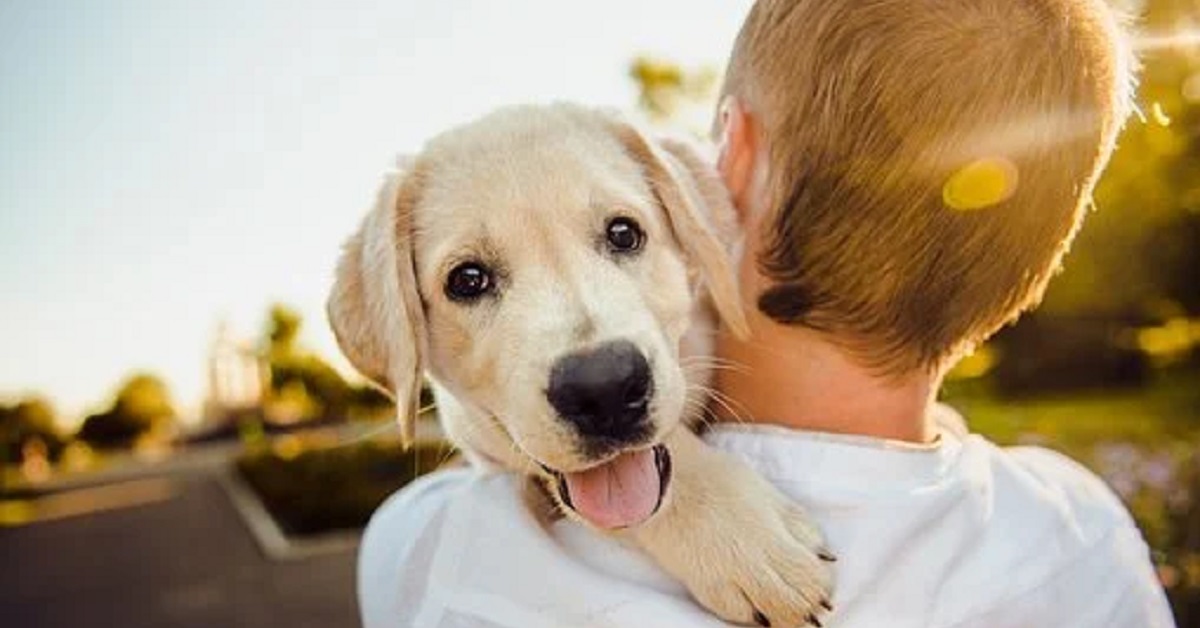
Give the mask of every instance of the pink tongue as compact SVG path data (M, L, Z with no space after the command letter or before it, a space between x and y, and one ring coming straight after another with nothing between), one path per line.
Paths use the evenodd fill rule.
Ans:
M660 478L653 450L645 449L634 452L626 453L603 465L581 472L564 474L572 506L582 517L595 526L606 529L626 527L640 523L650 517L658 505L660 494Z

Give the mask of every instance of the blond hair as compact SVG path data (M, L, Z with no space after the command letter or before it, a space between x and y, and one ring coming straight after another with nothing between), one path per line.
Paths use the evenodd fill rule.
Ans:
M741 28L727 72L724 93L736 96L757 118L767 150L769 226L757 264L773 285L757 298L760 310L777 321L827 331L870 366L889 374L941 367L1037 302L1071 242L1129 109L1133 64L1114 17L1101 0L758 0ZM983 190L965 202L955 202L954 186Z

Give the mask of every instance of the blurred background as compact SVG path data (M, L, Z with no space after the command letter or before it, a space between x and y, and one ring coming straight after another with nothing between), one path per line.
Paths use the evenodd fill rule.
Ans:
M564 100L618 107L673 129L706 130L724 61L750 0L572 3L545 0L344 2L16 0L0 3L0 552L0 615L20 626L357 625L353 588L354 548L363 523L385 495L447 458L430 411L420 429L421 446L403 453L394 437L387 400L356 377L337 351L322 310L339 247L369 205L382 170L438 132L508 103ZM1200 254L1200 0L1123 0L1117 4L1134 15L1143 65L1138 117L1131 121L1097 194L1096 206L1041 308L976 352L955 371L943 394L978 431L1004 444L1037 444L1065 451L1100 474L1129 505L1146 535L1181 626L1200 626Z

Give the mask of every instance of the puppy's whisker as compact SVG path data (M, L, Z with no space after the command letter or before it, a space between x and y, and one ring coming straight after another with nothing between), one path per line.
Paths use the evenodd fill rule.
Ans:
M385 435L398 428L397 424L389 421L388 423L384 424L353 437L340 441L330 448L335 449L357 446Z
M730 396L718 390L712 390L713 399L719 403L732 414L735 420L740 423L748 423L747 417L751 415L748 409L742 403ZM736 405L736 409L732 407Z
M706 419L706 424L709 425L717 424L722 422L720 417L709 407L706 405L703 411Z
M709 426L721 422L720 418L715 414L709 406L705 405L699 408L698 417L704 426Z
M736 423L748 423L742 413L737 411L734 406L739 406L743 412L746 410L744 406L727 395L711 387L695 384L694 386L708 395L711 400L721 406L730 416Z
M680 366L685 372L713 370L726 370L744 373L750 373L751 369L747 366L737 361L712 357L698 356L690 356L680 360Z
M684 414L687 419L697 419L704 420L703 413L707 410L706 397L702 394L695 395L689 394L693 391L689 391L686 395L685 393Z
M458 454L457 449L450 445L445 451L436 464L435 469L443 467L445 465Z
M689 417L696 418L706 425L711 423L711 413L708 404L709 396L705 390L704 386L697 384L692 384L687 387L685 391L685 407Z
M737 364L737 361L732 359L714 355L695 354L682 357L680 361L683 363L697 362L698 361L714 363Z
M683 357L679 360L681 364L689 364L696 363L713 364L734 365L739 363L734 360L717 356L707 355L691 355Z
M681 369L686 373L699 373L704 374L718 370L735 372L747 374L751 372L749 368L731 365L711 364L689 364L687 365L681 365Z

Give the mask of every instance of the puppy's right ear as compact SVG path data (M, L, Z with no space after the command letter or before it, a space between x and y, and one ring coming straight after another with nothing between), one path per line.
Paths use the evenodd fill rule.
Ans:
M391 395L395 401L402 442L406 447L413 443L422 382L422 356L424 352L425 328L423 309L417 283L412 249L413 213L418 197L418 178L413 169L388 173L378 193L375 205L354 235L346 242L337 268L335 281L326 306L329 321L342 351L357 370Z
M742 307L736 273L730 262L728 252L715 232L712 218L722 215L733 217L734 212L727 193L713 169L681 142L649 140L632 125L611 117L611 129L629 155L639 163L661 204L677 241L693 263L700 268L717 313L736 337L747 338L750 332L745 313Z

